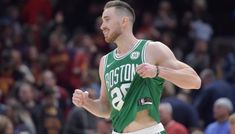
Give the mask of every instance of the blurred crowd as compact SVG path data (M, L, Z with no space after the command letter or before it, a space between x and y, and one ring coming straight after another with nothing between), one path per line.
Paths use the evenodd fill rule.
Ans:
M105 43L102 33L99 28L101 21L101 14L106 0L0 0L0 134L7 134L109 134L112 129L111 121L104 119L97 118L82 108L74 107L71 102L72 92L77 88L88 91L91 98L99 98L100 82L98 74L99 61L102 56L114 49L115 45ZM235 37L235 8L232 0L224 3L215 2L211 0L185 0L176 2L172 0L150 0L146 1L134 0L126 0L135 10L137 18L134 28L135 35L139 38L161 41L171 49L179 60L185 62L194 68L202 79L202 86L200 90L183 90L166 81L165 88L160 107L161 121L169 134L187 134L191 133L198 134L202 133L209 134L235 134L235 40L231 37ZM221 6L221 12L215 8Z

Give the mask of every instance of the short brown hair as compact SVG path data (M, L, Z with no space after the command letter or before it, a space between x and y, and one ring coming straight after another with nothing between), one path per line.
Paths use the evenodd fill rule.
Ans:
M104 7L104 9L111 8L109 7L114 7L119 10L122 11L126 11L130 16L133 23L135 22L135 13L133 8L127 3L123 1L117 0L114 0L107 2Z

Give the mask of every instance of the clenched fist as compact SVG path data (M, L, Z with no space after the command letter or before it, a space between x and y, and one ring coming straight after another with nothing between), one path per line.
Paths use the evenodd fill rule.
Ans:
M153 78L157 76L159 72L157 71L159 71L157 67L154 65L147 63L143 63L137 66L136 71L141 77L146 78Z
M76 89L73 94L72 100L73 104L79 107L82 107L86 104L84 103L89 99L88 95L90 94L86 91L84 93L82 90Z

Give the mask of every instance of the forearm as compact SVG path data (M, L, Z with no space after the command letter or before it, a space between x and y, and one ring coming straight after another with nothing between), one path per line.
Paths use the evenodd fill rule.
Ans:
M177 69L173 69L165 67L159 66L159 74L158 76L166 80L171 82L181 88L186 89L199 89L201 85L201 80L194 70L190 68Z
M104 118L109 118L111 110L111 107L110 109L109 104L105 104L107 103L103 102L99 99L93 100L94 99L89 99L84 103L83 108L84 108L91 113L99 117Z

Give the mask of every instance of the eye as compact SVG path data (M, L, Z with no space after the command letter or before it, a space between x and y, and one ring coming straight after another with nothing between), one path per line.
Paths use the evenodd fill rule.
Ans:
M104 22L107 22L111 19L107 16L105 16L103 19Z
M111 19L107 18L106 17L105 22L107 22Z

